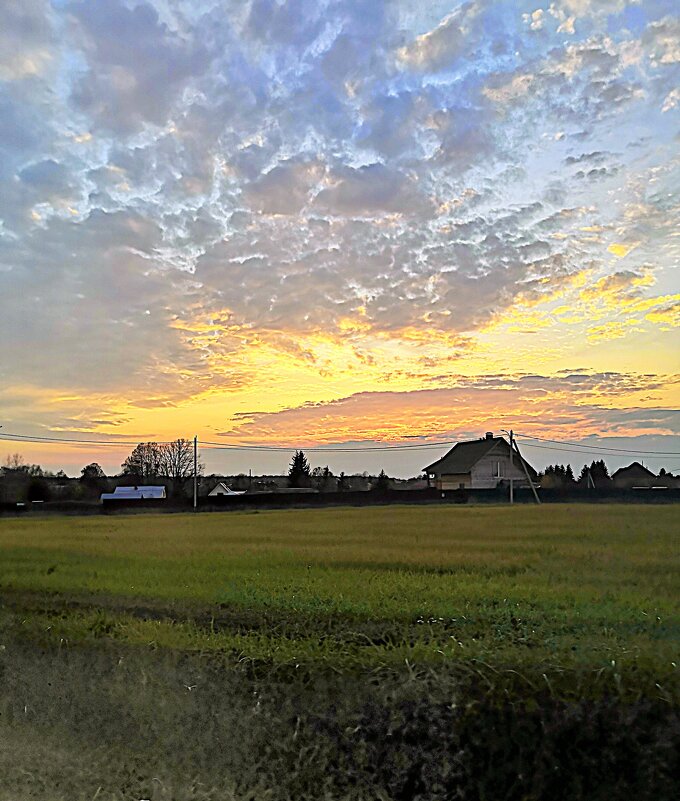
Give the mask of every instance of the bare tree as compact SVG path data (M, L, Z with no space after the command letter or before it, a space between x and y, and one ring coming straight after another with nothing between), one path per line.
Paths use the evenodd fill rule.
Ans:
M189 440L181 438L161 446L160 459L160 473L172 480L174 492L180 492L188 479L193 476L194 469L193 450L193 443ZM197 463L197 474L201 475L204 468L203 464Z
M10 470L21 470L23 469L27 470L28 466L25 461L24 457L18 453L7 455L3 466Z
M37 464L28 464L20 453L14 453L6 457L2 470L5 472L22 473L29 476L36 477L40 477L47 475L41 466Z
M311 472L311 478L313 486L321 492L331 492L335 487L335 478L332 472L328 466L323 467L319 466L313 468Z

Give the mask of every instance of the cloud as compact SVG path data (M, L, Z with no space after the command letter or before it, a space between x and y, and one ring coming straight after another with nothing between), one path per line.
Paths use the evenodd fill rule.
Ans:
M44 200L53 201L69 194L73 189L70 172L65 166L51 159L43 161L30 165L22 169L18 176L20 180L32 193L35 198Z
M559 25L556 30L557 33L565 33L571 35L575 34L575 24L576 18L573 16L569 17L566 17Z
M208 67L208 54L197 39L185 40L167 28L151 5L143 2L130 8L119 0L89 0L70 4L69 10L79 24L82 37L82 52L90 69L76 84L73 94L75 105L90 117L96 126L115 133L129 133L140 129L146 121L160 126L164 125L188 80L199 75Z
M651 63L655 66L672 65L680 62L680 22L677 17L668 17L651 23L642 36L642 43L647 47Z
M640 244L639 242L635 243L613 243L607 248L609 252L620 258L624 258L626 256L636 247Z
M256 210L271 214L280 214L289 215L298 213L309 202L311 189L321 182L325 174L324 165L316 161L300 162L291 160L278 165L247 186L244 191L249 204Z
M612 14L620 11L624 9L626 5L626 0L557 0L551 3L551 11L555 10L558 13L566 11L573 14L577 17L593 16L597 17L603 15Z
M377 163L357 168L348 167L335 171L330 177L331 186L320 191L316 199L316 205L321 209L331 214L354 216L372 216L387 213L426 215L431 209L431 203L420 191L415 181L401 172Z
M468 38L470 25L481 9L481 4L473 1L464 3L440 22L434 29L417 37L413 42L400 48L397 52L397 59L403 65L412 69L425 70L437 70L449 66L466 51L469 45Z
M529 26L530 30L535 31L541 30L545 22L545 14L544 10L539 8L530 13L523 14L522 17L523 21Z
M159 228L138 215L123 212L114 214L98 213L79 223L54 219L33 235L43 244L47 230L52 249L39 253L31 247L31 239L26 236L22 258L14 258L9 271L0 273L3 296L13 293L22 301L8 306L0 320L0 335L9 352L2 369L4 379L56 388L69 386L76 390L103 390L126 386L130 392L169 391L182 394L176 370L198 368L189 352L182 354L180 341L169 329L171 294L178 291L181 283L168 277L151 256L160 236ZM69 256L76 248L81 258L75 262Z
M586 164L600 164L607 160L608 154L600 151L596 151L588 153L583 153L578 156L568 156L563 162L568 165L588 163Z
M604 5L576 1L518 8L516 3L463 2L452 12L442 3L200 3L103 0L51 4L30 0L9 3L0 36L0 285L8 310L0 321L6 349L1 375L27 387L92 393L95 403L116 390L137 408L187 403L221 393L227 398L273 372L285 397L309 387L310 399L346 393L350 381L366 389L387 382L423 386L464 360L471 371L488 372L507 356L503 336L512 338L513 359L561 362L595 330L594 360L616 332L642 331L662 337L676 318L668 277L677 259L677 132L673 122L675 22L661 11L647 8L641 23L617 3ZM536 331L550 332L550 347L540 343ZM93 409L87 419L105 419Z
M7 0L3 3L2 14L2 27L0 27L0 81L19 81L43 74L53 62L54 58L53 48L54 44L53 30L51 25L49 4L44 0ZM21 46L17 48L17 41L21 41Z
M664 113L673 109L680 103L680 89L676 88L669 92L664 101L662 107L662 111Z
M416 434L425 437L449 439L455 437L478 436L488 429L498 431L512 421L517 430L539 434L559 430L564 438L621 434L680 434L680 410L642 407L635 400L637 396L678 382L678 376L582 372L560 375L492 375L480 378L451 377L451 386L407 392L380 391L359 393L326 403L312 403L267 414L249 412L236 416L234 427L223 432L223 436L249 442L295 443L299 448L311 443L329 443L343 441L351 430L355 441L374 439L397 442ZM605 401L617 399L617 407L611 408Z

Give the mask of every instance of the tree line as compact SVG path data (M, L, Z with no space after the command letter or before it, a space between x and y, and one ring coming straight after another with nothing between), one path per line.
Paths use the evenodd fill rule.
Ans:
M184 493L187 483L194 475L193 442L182 438L166 443L139 443L121 465L121 473L115 477L118 485L143 485L156 483L160 481L169 482L171 494L180 495ZM56 473L44 470L38 464L28 464L19 453L8 455L0 471L4 479L23 488L20 494L30 501L49 501L52 495L50 479L68 479L67 475L61 470ZM94 461L82 468L79 483L81 490L74 489L68 494L75 498L83 496L96 496L110 489L110 481L100 465ZM204 464L197 462L198 476L202 475Z
M121 473L109 479L99 464L94 462L83 467L79 482L66 493L74 499L82 497L97 497L99 493L112 489L112 482L121 485L146 485L162 482L169 486L170 493L178 497L185 493L194 470L192 441L182 438L166 443L144 442L138 444L121 465ZM31 501L51 499L51 488L55 479L69 480L63 470L54 473L43 469L40 465L27 463L19 453L7 456L0 470L0 475L6 488L8 482L22 487L20 495ZM296 450L287 472L287 483L290 488L311 488L323 492L340 492L355 488L353 478L341 472L336 476L327 465L312 467L303 450ZM606 463L601 459L583 465L577 478L570 464L549 464L539 476L543 487L557 487L608 488L612 481ZM383 468L377 476L370 476L366 473L359 476L370 489L384 491L392 487L392 481ZM197 465L198 477L203 476L204 466L200 461ZM674 476L662 467L658 476ZM7 495L6 489L0 493L0 498Z
M605 488L611 485L611 476L604 460L595 460L588 464L584 464L577 479L570 464L564 465L560 464L548 465L540 476L542 486L549 487L586 487Z
M289 467L287 475L289 488L313 488L321 492L344 491L349 490L349 480L345 473L341 472L338 476L334 475L328 466L323 467L319 466L312 468L306 456L302 450L296 450ZM372 484L372 489L385 491L390 488L390 479L383 468Z
M566 465L557 464L548 466L540 475L542 486L551 487L567 487L571 486L605 488L611 486L612 480L604 460L595 460L589 464L584 464L578 477L575 477L570 463ZM672 478L673 474L661 468L657 474L661 477L667 476Z

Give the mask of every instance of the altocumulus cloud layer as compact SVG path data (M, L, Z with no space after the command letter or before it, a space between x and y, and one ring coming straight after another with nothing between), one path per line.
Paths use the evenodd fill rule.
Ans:
M266 384L278 364L316 376L308 401L334 401L352 396L352 375L338 388L332 376L353 365L357 393L373 392L396 377L401 389L448 392L466 358L481 359L495 331L519 344L541 332L569 354L572 340L600 344L658 334L667 346L679 313L672 277L679 255L680 24L676 3L570 0L521 2L376 0L86 0L4 0L0 33L0 333L5 408L18 423L88 428L134 422L134 407L161 407ZM643 384L671 386L672 365L652 361ZM492 389L469 377L464 399L492 398ZM668 417L645 416L655 432L671 431ZM546 376L541 391L562 393L563 378ZM416 409L435 402L432 395L413 394ZM71 399L86 395L93 399L87 413ZM221 431L234 406L210 424ZM271 411L292 404L271 398ZM607 403L594 419L608 421Z

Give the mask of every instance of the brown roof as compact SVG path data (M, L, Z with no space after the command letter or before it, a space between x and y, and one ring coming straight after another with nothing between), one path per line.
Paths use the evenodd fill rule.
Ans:
M458 443L446 454L439 460L424 468L424 472L444 474L464 474L469 473L477 462L498 445L502 448L509 450L510 446L507 440L502 437L486 437L481 439ZM532 477L537 477L536 470L523 459L522 459Z

